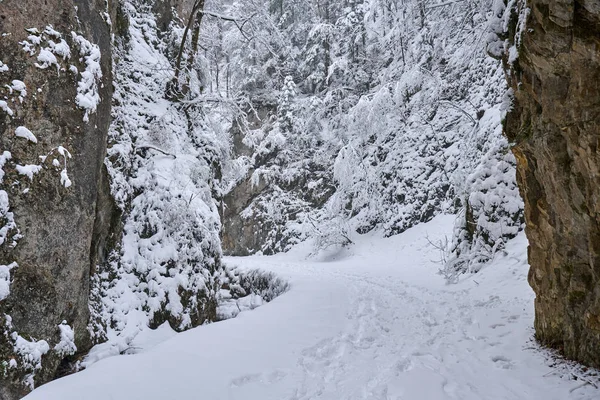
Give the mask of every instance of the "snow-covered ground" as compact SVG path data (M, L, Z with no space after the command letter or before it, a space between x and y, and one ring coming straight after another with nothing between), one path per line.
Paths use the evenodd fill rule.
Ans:
M240 314L237 318L176 334L166 327L138 338L139 348L132 349L133 354L103 359L81 372L40 387L26 398L31 400L108 399L298 400L305 399L442 400L599 399L600 391L592 386L564 378L552 368L532 340L533 294L527 283L526 240L522 234L508 244L507 255L498 254L492 264L476 275L469 276L456 285L447 286L437 273L439 252L429 244L451 233L454 216L441 216L428 223L417 226L396 237L382 239L375 234L360 237L351 249L316 260L308 260L309 246L296 248L292 252L271 257L230 258L227 262L245 268L259 268L275 272L291 282L291 291L260 308Z

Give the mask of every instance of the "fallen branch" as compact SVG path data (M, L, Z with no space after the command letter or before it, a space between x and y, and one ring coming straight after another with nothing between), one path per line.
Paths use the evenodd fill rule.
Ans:
M171 157L176 158L176 155L173 154L154 146L150 145L139 145L141 146L136 146L136 153L138 149L139 150L143 150L145 149L154 150L163 154Z
M437 8L443 7L457 3L465 1L466 0L452 0L454 1L449 1L447 2L434 5L426 7L425 10L429 10Z

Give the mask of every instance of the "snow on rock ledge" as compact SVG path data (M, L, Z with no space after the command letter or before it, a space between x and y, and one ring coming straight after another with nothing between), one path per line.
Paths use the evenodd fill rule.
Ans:
M12 263L8 265L0 265L0 301L4 300L10 293L10 271L19 266L15 263Z
M79 47L81 58L79 60L85 62L86 69L80 73L81 78L78 84L76 104L85 110L84 119L85 123L89 121L89 114L96 112L97 107L100 102L100 97L98 91L98 83L102 77L102 72L100 64L101 53L98 46L90 42L82 36L72 31L72 37L74 41Z
M23 126L19 126L15 131L15 135L18 137L26 139L33 143L37 143L37 139L33 133L30 130Z
M75 341L73 329L68 325L66 321L63 321L58 327L60 331L60 342L53 348L57 353L62 356L73 355L77 350L77 346L75 345Z

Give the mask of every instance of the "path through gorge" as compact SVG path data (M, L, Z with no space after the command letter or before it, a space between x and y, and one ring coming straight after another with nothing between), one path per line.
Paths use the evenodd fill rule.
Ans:
M439 253L432 245L451 233L454 216L442 216L393 238L383 239L375 235L359 237L351 249L314 258L306 258L311 248L300 246L291 253L268 257L229 258L228 264L273 271L290 281L290 290L272 302L228 320L177 334L164 326L143 339L125 355L103 359L81 372L40 387L26 399L96 399L311 400L419 400L437 400L598 399L599 393L593 382L574 380L566 366L553 367L550 359L533 341L533 293L527 284L526 240L522 234L510 243L506 255L499 254L489 267L455 285L446 285L438 273Z

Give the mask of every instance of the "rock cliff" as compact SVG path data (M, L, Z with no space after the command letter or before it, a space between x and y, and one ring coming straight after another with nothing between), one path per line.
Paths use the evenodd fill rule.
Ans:
M106 230L95 227L97 215L105 213L106 202L98 201L110 119L111 79L111 9L106 1L34 0L30 1L6 0L0 3L0 152L3 156L0 172L0 281L5 290L0 295L0 399L17 399L32 387L53 378L62 359L75 351L89 349L88 308L90 272L95 256L103 252Z
M526 229L529 240L530 283L537 295L535 303L535 325L537 338L543 343L561 350L566 356L600 368L600 255L600 158L599 153L600 121L600 2L593 0L529 0L525 9L523 4L513 10L509 30L513 42L505 58L509 80L515 95L514 107L506 118L505 130L508 137L514 144L513 151L517 159L518 181L525 203Z

